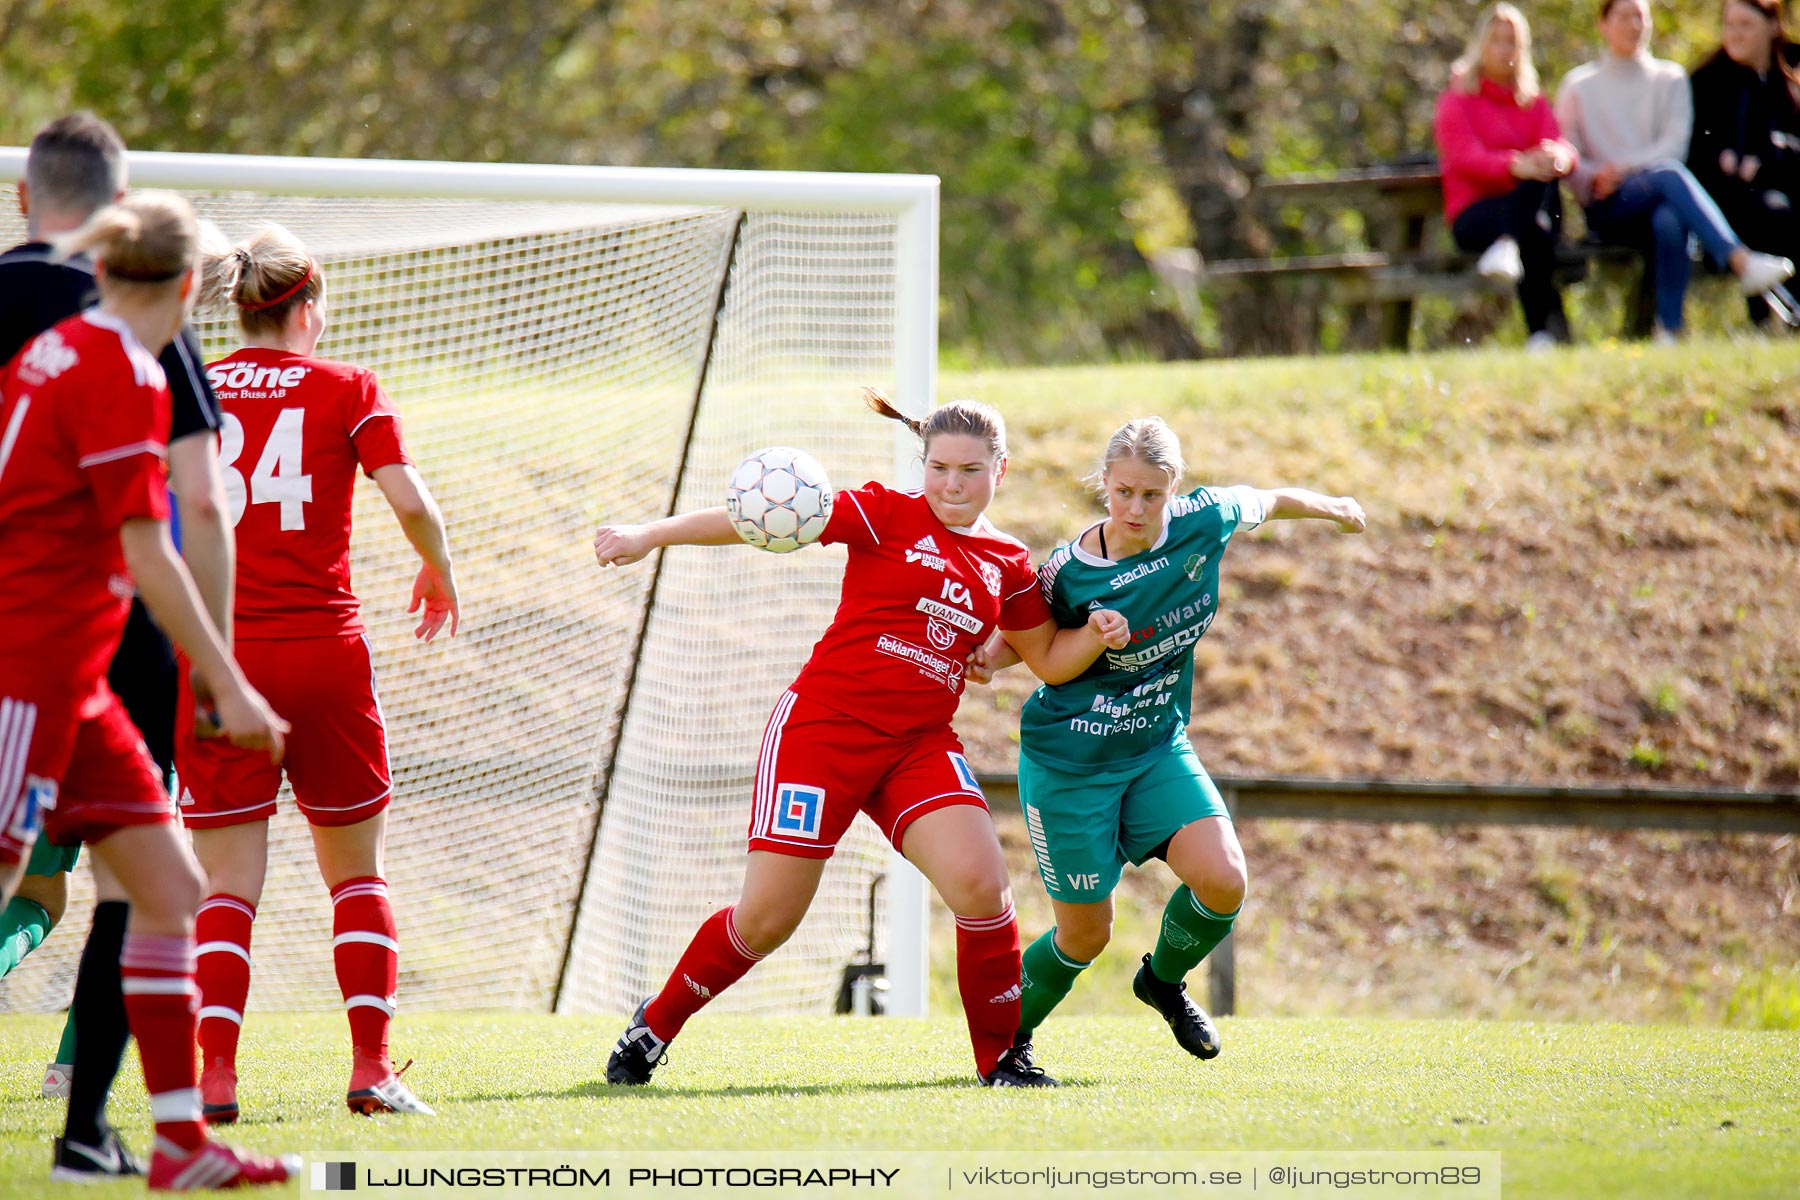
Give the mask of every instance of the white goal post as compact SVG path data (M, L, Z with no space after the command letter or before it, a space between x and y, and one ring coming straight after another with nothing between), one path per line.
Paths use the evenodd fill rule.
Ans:
M405 416L409 447L445 510L461 578L466 623L456 639L417 646L405 610L415 562L372 486L359 490L352 566L375 656L395 775L387 864L402 940L400 998L419 1007L625 1012L659 984L701 919L737 894L752 777L765 716L833 613L844 553L835 547L780 557L733 549L681 548L627 571L598 571L589 545L596 520L641 520L721 501L727 469L746 451L781 442L810 449L841 487L872 478L913 486L920 480L916 441L860 408L857 385L882 384L911 413L929 410L936 391L939 182L932 176L757 172L131 153L130 185L179 190L235 240L266 219L294 229L324 265L331 323L318 353L374 368ZM834 858L809 919L791 942L719 1001L736 1012L830 1011L846 966L870 954L887 965L889 1013L922 1016L927 1002L927 894L922 878L861 818ZM328 898L318 880L304 826L284 796L254 936L251 1009L334 1008ZM92 896L82 871L61 931L0 985L0 1010L65 1005ZM233 324L215 314L197 320L209 358L234 348ZM14 194L0 196L0 247L25 240ZM0 147L0 192L24 175L25 150Z

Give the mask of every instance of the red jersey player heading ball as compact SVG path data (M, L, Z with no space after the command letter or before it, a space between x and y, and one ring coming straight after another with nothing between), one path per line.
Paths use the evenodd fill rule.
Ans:
M822 541L849 547L840 607L804 669L776 704L763 739L749 826L749 854L741 897L703 923L662 990L642 1004L607 1062L607 1080L617 1084L645 1084L687 1019L789 938L809 907L827 859L859 810L868 813L895 846L926 875L956 917L958 977L979 1080L988 1086L1049 1086L1055 1084L1013 1041L1020 1008L1020 943L1003 858L984 799L951 725L969 653L1000 627L1043 679L1065 680L1080 674L1108 644L1122 646L1129 630L1118 614L1101 610L1082 629L1058 630L1042 597L1026 547L1000 531L983 515L1008 466L1003 421L992 408L962 401L940 407L922 422L908 418L870 388L864 396L875 412L906 423L924 442L924 489L900 492L874 482L838 494ZM666 545L741 545L722 506L637 526L601 526L594 541L601 566L628 564Z
M425 609L415 634L426 641L459 621L459 603L442 516L405 450L399 414L368 369L313 356L326 324L327 294L322 267L290 233L271 225L215 262L208 278L234 306L246 346L207 368L222 411L220 463L239 550L235 614L238 655L246 673L293 723L284 766L298 806L310 823L319 869L333 899L333 958L354 1045L347 1102L352 1111L431 1114L395 1074L388 1053L389 1024L396 1002L398 938L382 868L386 813L392 788L384 724L349 566L353 494L358 471L372 476L422 561L413 590L412 610ZM275 811L282 769L212 741L183 736L177 750L183 813L212 889L199 911L202 1078L205 1117L218 1124L237 1119L236 1052L249 983L251 929L264 882L268 821Z

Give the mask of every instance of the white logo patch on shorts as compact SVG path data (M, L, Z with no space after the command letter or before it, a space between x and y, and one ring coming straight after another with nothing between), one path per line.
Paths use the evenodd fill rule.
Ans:
M963 755L956 752L946 752L949 759L964 789L974 793L984 795L977 779L972 769Z
M825 795L824 789L805 785L781 783L777 785L777 803L773 827L777 833L816 840L819 835Z

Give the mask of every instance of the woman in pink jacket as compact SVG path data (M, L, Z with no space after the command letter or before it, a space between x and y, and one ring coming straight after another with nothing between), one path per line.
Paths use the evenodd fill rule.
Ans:
M1464 54L1452 66L1450 84L1438 103L1434 132L1439 151L1446 219L1458 248L1480 254L1479 273L1515 283L1529 333L1527 347L1540 350L1567 338L1567 325L1553 277L1556 244L1562 217L1557 181L1573 171L1577 153L1562 137L1533 65L1529 26L1519 8L1500 2L1484 13Z

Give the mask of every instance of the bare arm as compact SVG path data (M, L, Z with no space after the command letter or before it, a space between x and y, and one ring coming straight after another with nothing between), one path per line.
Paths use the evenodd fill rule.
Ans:
M167 452L170 486L175 495L183 539L181 555L211 619L227 646L231 645L235 565L235 545L217 459L217 435L208 429L172 441Z
M989 684L998 672L1019 664L1023 661L1006 640L1003 632L996 630L986 642L972 650L966 660L965 680L972 684Z
M190 575L173 548L165 521L136 517L123 523L119 534L124 557L143 602L158 625L190 661L216 701L221 731L237 746L268 751L273 761L281 761L287 726L246 681L201 602Z
M1079 628L1060 629L1050 620L1030 629L1004 631L1005 644L1045 683L1056 684L1067 682L1081 675L1107 648L1120 649L1129 643L1129 628L1123 616L1111 610L1097 610L1090 614L1088 622Z
M627 565L638 561L657 549L675 545L725 545L742 544L722 506L677 515L638 525L600 525L596 531L594 546L596 558L602 567Z
M392 464L375 469L373 477L423 564L414 584L409 613L424 609L414 635L430 642L448 621L453 636L460 621L460 607L445 524L438 505L415 468L405 464Z
M1301 488L1284 487L1272 489L1257 489L1263 505L1265 520L1311 518L1334 520L1343 532L1361 533L1367 524L1360 503L1348 496L1334 497Z

